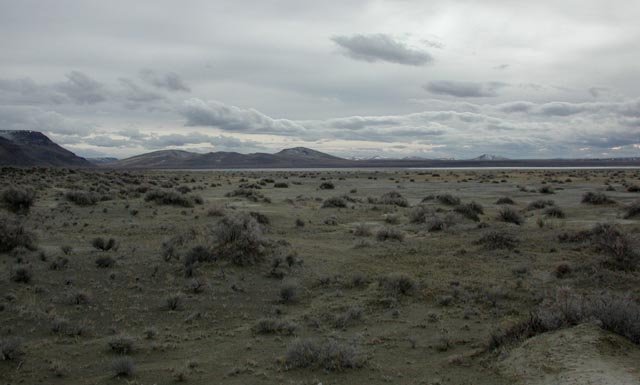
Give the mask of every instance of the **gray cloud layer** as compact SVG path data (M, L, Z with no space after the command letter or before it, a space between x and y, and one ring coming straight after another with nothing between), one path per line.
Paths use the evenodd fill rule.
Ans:
M463 98L492 97L498 96L497 90L507 85L501 82L490 82L486 83L470 82L441 80L439 81L432 81L423 87L428 91L434 94L451 96Z
M385 61L387 62L406 65L419 66L424 65L432 61L433 57L427 52L410 48L402 42L397 40L390 36L385 34L363 35L360 34L351 36L336 36L332 37L333 41L344 49L346 55L354 59L369 62Z
M527 13L518 1L383 1L371 0L304 2L289 0L257 2L190 0L189 6L170 0L138 0L135 7L123 0L105 2L0 0L0 35L12 37L0 40L0 128L44 130L73 149L87 153L103 150L121 157L163 147L208 149L233 148L244 152L262 148L274 150L293 145L305 145L341 155L376 154L383 151L397 156L468 157L487 151L513 157L596 156L640 156L640 75L636 69L640 58L640 3L623 0L568 2L545 0L527 3Z

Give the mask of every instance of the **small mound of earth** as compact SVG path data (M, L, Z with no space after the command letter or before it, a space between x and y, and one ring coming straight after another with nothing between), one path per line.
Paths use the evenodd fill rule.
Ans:
M500 371L517 384L538 385L546 384L561 385L623 385L640 384L640 347L622 337L604 330L593 324L584 324L575 327L542 334L529 339L516 348L510 351L505 359L498 364Z

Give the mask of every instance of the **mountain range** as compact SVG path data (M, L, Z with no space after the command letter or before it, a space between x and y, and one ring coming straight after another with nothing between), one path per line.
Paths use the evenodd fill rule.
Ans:
M0 130L0 165L23 166L40 166L63 167L92 167L93 165L86 159L78 156L55 143L42 133L37 131L24 131Z
M358 167L379 168L411 167L420 168L455 167L586 167L609 166L640 166L640 158L578 159L542 159L514 160L491 154L484 154L476 158L464 160L446 159L430 159L418 157L408 157L401 159L374 157L366 159L345 159L303 147L288 148L274 154L264 153L243 154L235 152L224 152L196 153L180 150L161 150L143 154L120 160L113 158L94 158L89 160L78 156L55 143L39 131L16 131L0 130L0 165L25 167L34 166L57 167L93 167L113 169L214 169L285 168L354 168Z

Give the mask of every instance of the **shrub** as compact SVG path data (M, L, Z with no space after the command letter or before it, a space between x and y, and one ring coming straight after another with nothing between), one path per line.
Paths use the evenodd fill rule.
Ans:
M544 213L547 217L560 218L565 218L566 215L562 209L556 206L552 206L547 208L544 212Z
M1 360L5 361L12 361L18 359L23 354L22 347L22 339L15 337L6 337L1 339L0 340L0 356Z
M23 224L15 220L3 215L0 215L0 252L9 252L18 247L24 247L30 250L35 250L35 236L24 228Z
M135 373L135 365L133 361L130 357L126 356L122 356L117 358L113 360L111 364L111 368L114 373L114 377L132 377Z
M588 192L583 195L582 199L582 203L596 205L601 205L614 203L614 201L605 194L600 192Z
M314 341L309 339L296 339L289 345L285 354L285 362L288 368L306 368L316 364L319 362L320 358L321 347Z
M35 191L28 189L21 189L14 187L9 187L2 191L0 195L0 200L3 204L6 209L12 212L17 213L28 213L29 209L33 205L35 198Z
M124 335L118 335L120 336L115 336L111 338L108 342L109 347L114 353L121 354L125 355L126 354L132 353L134 349L135 341L132 337Z
M328 371L341 371L348 368L359 368L364 364L364 360L354 346L341 343L334 340L328 340L323 343L319 343L310 339L296 339L289 345L285 354L285 363L288 368L296 368L321 367Z
M334 189L335 187L335 185L331 182L327 181L320 184L319 188L325 190Z
M16 265L11 269L10 273L10 277L11 281L18 283L30 283L32 276L32 270L28 266L24 265Z
M474 221L480 221L479 214L483 214L484 211L482 206L475 202L470 202L472 203L462 204L455 206L454 211L464 216L465 217Z
M501 221L515 224L520 225L524 222L524 218L515 210L509 207L504 207L499 211L497 219Z
M634 218L640 216L640 200L637 200L626 207L626 212L624 216L625 219L629 219Z
M500 232L492 231L482 236L476 243L482 245L491 250L498 249L514 249L518 242L515 238L510 235L501 233Z
M640 259L640 255L635 250L634 245L629 236L619 230L616 226L609 224L597 224L590 232L590 242L599 250L609 256L609 259L604 262L614 268L629 271L635 269Z
M389 227L383 227L378 230L376 234L376 239L379 241L397 241L401 242L404 240L405 236L404 232L395 228Z
M294 222L296 227L300 227L300 228L305 226L305 222L300 218L296 218L295 222Z
M283 182L279 182L274 184L274 188L287 188L290 186L287 183Z
M268 225L270 224L270 220L266 215L259 212L255 212L253 211L249 213L259 224L264 225Z
M168 205L184 207L192 207L196 204L202 204L202 198L194 195L184 195L179 193L175 191L157 190L153 190L146 193L144 200L148 202L153 202L159 205Z
M97 237L93 239L91 243L93 247L99 250L104 251L108 251L116 248L117 244L115 240L116 239L110 238L107 240L101 237Z
M640 192L640 185L629 185L627 188L627 192L633 192L635 193Z
M198 262L206 262L215 261L216 258L214 253L210 249L202 245L198 245L193 247L185 254L184 259L184 266L187 267L191 266Z
M514 324L505 330L494 332L491 337L488 348L495 349L507 344L518 342L542 333L576 325L588 321L597 321L602 328L625 337L635 344L640 344L640 305L626 296L613 295L609 293L588 297L577 295L565 288L560 288L554 298L549 299L525 319Z
M89 294L81 290L75 289L66 294L65 302L70 305L82 305L89 304L91 301Z
M343 208L347 207L347 203L343 197L332 197L325 199L322 205L322 208Z
M97 267L100 268L110 268L114 266L116 262L112 257L108 256L104 256L102 257L98 257L95 262Z
M368 236L372 235L371 227L365 223L358 223L355 227L353 234L356 236Z
M279 293L280 298L283 303L288 303L296 301L298 297L299 290L299 286L297 282L289 281L290 282L285 282L281 285Z
M69 201L79 206L90 206L95 205L99 201L99 197L97 194L90 192L78 190L73 190L65 192L65 198Z
M460 204L461 202L460 198L457 197L451 194L441 194L443 195L439 195L436 197L438 201L442 204L452 206L456 206Z
M410 295L415 290L417 285L413 279L407 275L398 273L393 273L379 279L379 285L387 294L392 296L403 295Z
M261 193L255 189L251 188L242 188L242 187L229 192L224 196L231 197L242 197L254 202L270 202L270 199L266 197Z
M215 241L214 251L222 258L230 260L233 263L240 266L252 265L260 261L264 258L267 243L263 236L261 225L251 216L246 214L242 214L235 216L225 216L214 229L212 234Z
M404 198L401 194L396 191L391 191L382 195L378 202L378 203L388 205L395 205L401 207L408 207L409 204L406 198Z
M556 203L552 200L545 200L541 199L529 203L527 206L527 211L531 211L539 209L543 209L549 206L554 206L555 204Z
M334 322L334 326L341 329L345 328L354 323L362 320L363 316L363 309L357 306L353 306L348 308L345 312L335 317Z
M557 266L554 271L554 275L558 278L560 279L564 278L571 273L572 269L571 268L568 264L564 263L562 263Z
M254 327L254 331L259 334L274 334L293 335L297 331L298 325L292 321L280 320L273 318L261 318Z
M554 189L550 186L541 186L543 187L539 188L538 192L542 194L555 194L555 193Z
M516 203L509 197L500 197L496 202L496 204L503 205L513 205Z
M179 294L173 294L175 295L171 295L165 299L165 303L168 310L174 311L180 309L182 304L182 296Z
M422 224L427 222L428 216L432 215L432 211L427 208L428 207L422 206L418 206L411 209L408 214L409 220L412 223Z

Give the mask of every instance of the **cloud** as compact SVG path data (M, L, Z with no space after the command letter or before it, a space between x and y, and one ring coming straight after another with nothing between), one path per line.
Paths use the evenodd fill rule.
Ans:
M70 102L69 98L64 94L49 87L38 84L32 79L27 77L18 79L0 79L0 104L23 105L31 105L52 104L57 105Z
M457 97L493 97L498 96L497 91L499 89L506 86L506 84L501 82L493 82L483 83L458 81L438 80L440 81L432 81L427 84L423 88L433 94L445 95Z
M216 101L210 101L206 102L200 99L192 98L184 102L179 112L187 119L186 126L207 126L216 127L224 131L262 133L271 133L285 135L300 134L306 130L300 123L285 119L274 119L254 109L243 109L238 107L226 105Z
M125 78L120 78L119 81L123 89L124 99L135 104L153 102L165 99L163 95L158 93L141 87L132 80Z
M38 107L22 106L0 106L0 128L7 130L32 130L45 132L49 132L66 135L85 135L91 132L94 128L94 126L76 119L69 118L57 112L44 110Z
M146 82L156 87L165 89L169 91L179 91L190 92L191 90L181 78L179 75L173 72L169 72L163 75L156 74L153 70L149 69L144 69L140 71L140 77Z
M350 36L335 36L330 39L344 49L346 55L354 59L369 62L383 61L398 64L416 66L421 66L432 62L433 58L428 52L414 49L386 34L378 34L366 35L359 34Z
M107 100L108 94L104 85L81 72L77 71L72 71L66 75L67 81L57 84L54 88L63 93L73 100L76 104L95 104Z

